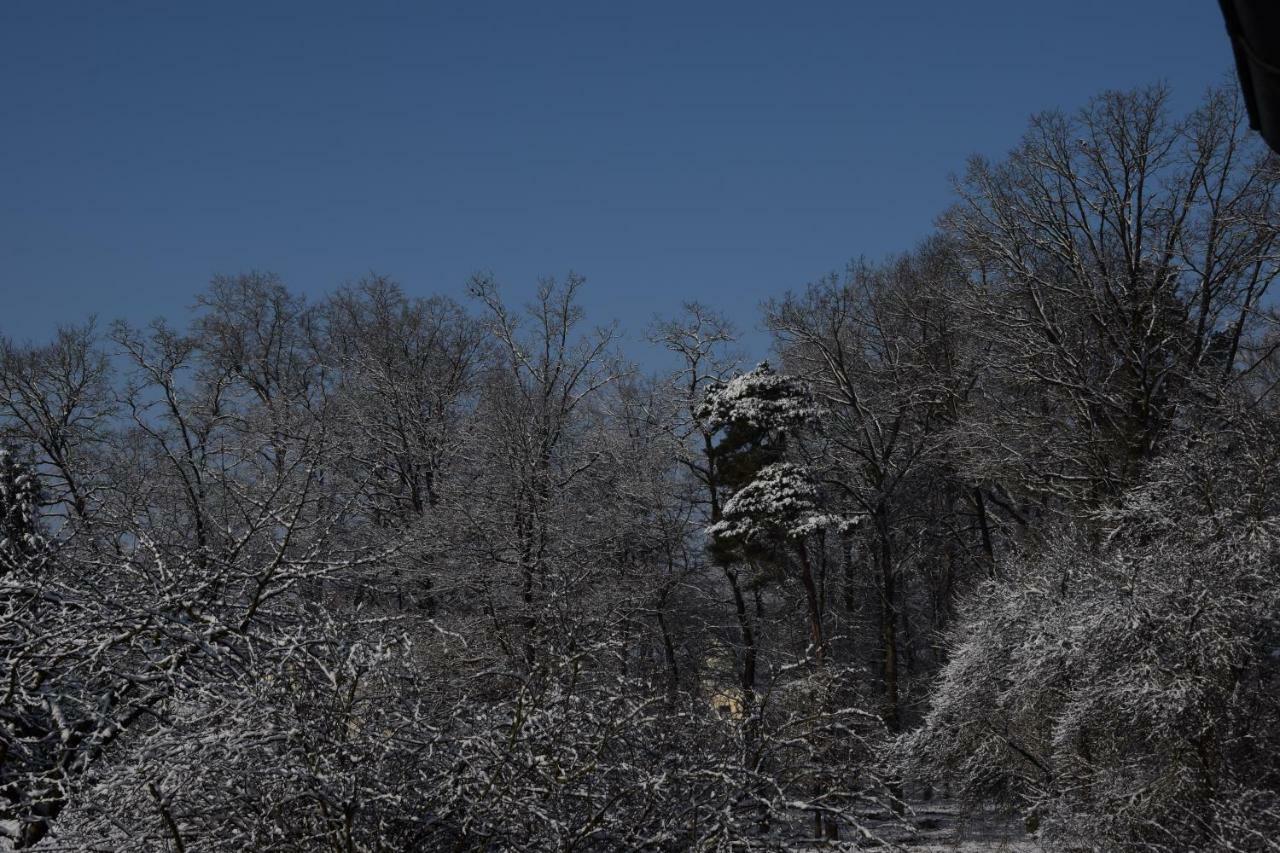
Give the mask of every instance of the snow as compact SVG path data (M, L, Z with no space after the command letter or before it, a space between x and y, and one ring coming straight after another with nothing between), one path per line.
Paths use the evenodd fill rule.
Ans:
M792 429L817 422L818 412L807 384L800 380L775 373L767 362L763 362L753 370L740 375L725 383L714 383L708 389L698 415L716 429L734 423L739 423L759 429L776 430Z

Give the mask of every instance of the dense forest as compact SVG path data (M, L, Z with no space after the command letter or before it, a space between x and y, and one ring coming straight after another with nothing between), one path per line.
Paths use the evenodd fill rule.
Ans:
M476 276L464 305L375 276L308 300L267 272L216 277L180 325L89 322L74 316L47 342L4 328L0 359L0 848L122 851L751 850L912 845L922 802L1006 815L1047 849L1103 851L1280 851L1280 318L1268 292L1280 269L1280 164L1249 134L1236 92L1216 89L1184 116L1156 89L1102 94L1078 112L1038 114L1004 160L973 159L956 180L955 202L919 247L783 293L760 309L775 346L767 364L743 361L732 325L712 306L691 303L646 330L667 353L669 370L641 371L624 359L619 330L583 317L579 276L543 281L530 305L513 305L490 277Z

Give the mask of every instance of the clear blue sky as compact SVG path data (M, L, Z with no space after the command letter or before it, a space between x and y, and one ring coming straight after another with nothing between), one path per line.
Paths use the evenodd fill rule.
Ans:
M395 277L412 293L442 292L463 299L470 274L489 269L520 299L538 277L575 270L588 277L587 307L593 320L619 319L632 334L690 297L721 307L749 330L759 301L843 266L851 257L901 251L923 237L951 197L949 178L974 151L997 156L1014 145L1034 110L1078 106L1099 90L1168 81L1182 106L1230 72L1230 50L1213 0L772 2L161 3L6 0L0 6L0 334L41 340L59 320L179 317L213 273L276 270L293 287L317 295L374 270Z

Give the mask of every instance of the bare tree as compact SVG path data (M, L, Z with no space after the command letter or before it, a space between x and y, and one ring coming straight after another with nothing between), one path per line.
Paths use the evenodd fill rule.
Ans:
M1277 173L1274 160L1246 135L1243 107L1234 91L1216 90L1184 121L1169 117L1165 89L1105 93L1073 117L1052 111L1035 117L1021 145L1001 164L974 159L959 186L962 202L943 219L971 261L973 276L968 305L987 358L991 403L964 436L987 475L1031 495L1096 506L1130 484L1205 379L1233 376L1246 352L1241 348L1265 318L1259 309L1277 273Z

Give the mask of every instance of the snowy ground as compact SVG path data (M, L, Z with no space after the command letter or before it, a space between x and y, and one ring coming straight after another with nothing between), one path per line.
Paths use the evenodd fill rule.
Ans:
M942 802L917 804L913 806L915 834L887 833L888 839L902 844L911 851L960 851L964 853L986 853L990 851L1007 851L1020 853L1045 850L1036 841L1028 836L1020 822L1001 815L964 812L957 804Z
M1019 822L1000 815L967 813L954 803L933 802L912 805L911 827L902 827L886 819L869 818L864 825L892 846L877 848L858 844L851 840L836 844L817 845L802 843L791 848L796 853L809 853L879 849L895 849L910 853L1055 853L1028 836Z

